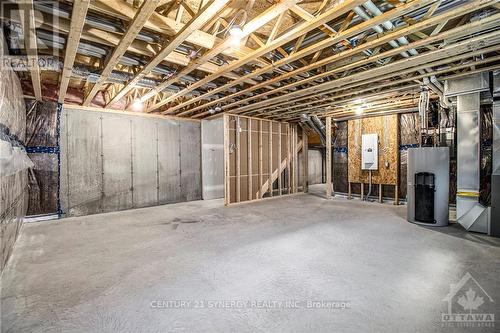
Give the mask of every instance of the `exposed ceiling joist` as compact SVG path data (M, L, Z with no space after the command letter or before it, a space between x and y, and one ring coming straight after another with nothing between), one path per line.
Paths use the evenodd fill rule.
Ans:
M205 78L169 98L158 103L147 111L151 111L173 100L178 97L191 91L198 86L214 79L220 76L226 71L230 71L240 67L253 59L271 51L284 44L302 36L317 28L326 22L328 22L348 12L365 1L361 0L348 0L332 8L323 14L310 21L305 22L301 24L280 36L269 43L261 47L247 57L228 65L219 72ZM258 70L258 73L253 72L243 77L247 78L256 76L260 73L266 72L279 65L276 63L264 68L264 69ZM240 83L239 79L229 83L231 86ZM221 91L222 87L215 90L217 91ZM227 88L226 84L223 89ZM424 1L431 1L429 0L421 0Z
M458 54L464 53L470 49L483 49L500 42L500 31L493 32L450 45L441 49L410 58L406 58L384 66L378 67L314 86L292 92L266 100L254 103L248 106L238 108L230 111L237 114L253 109L263 109L273 103L285 101L304 96L317 95L330 90L337 89L351 82L361 82L364 80L372 80L377 77L380 82L380 80L393 77L397 73L401 73L404 69L414 71L417 66L423 65L428 66L428 63L439 59L450 58ZM434 73L425 73L422 77L434 75Z
M246 76L256 75L260 75L274 68L288 64L293 61L300 59L331 46L345 39L358 34L369 29L373 26L394 18L398 17L406 13L419 8L431 2L433 0L416 0L407 5L401 6L371 20L359 24L338 34L334 37L321 40L303 49L297 50L288 56L276 62L270 67L259 69ZM339 15L343 15L365 1L350 1L333 7L314 20L306 22L300 32L303 35L322 24L331 20ZM212 94L225 90L239 82L240 78L199 97L173 107L169 109L167 113L171 113L179 109L204 98ZM218 101L220 103L227 99L261 88L265 84L269 84L281 80L276 78L267 81L244 90L243 92L238 92L230 97L226 97ZM294 75L311 69L311 67L318 67L322 66L316 63L309 66L301 67L296 71L292 71ZM292 77L292 74L284 74L284 76ZM214 103L208 103L209 106Z
M41 83L41 79L38 54L35 19L34 14L33 0L20 1L20 8L23 12L22 24L24 35L24 44L28 60L28 65L31 77L34 95L36 100L40 101L42 100Z
M141 100L144 101L150 98L158 92L161 91L178 80L180 77L189 73L195 69L201 64L211 59L223 51L232 47L234 42L229 37L217 46L199 58L194 60L191 64L182 70L173 77L162 83L149 93L144 96ZM242 37L248 36L281 14L301 0L284 0L279 3L271 7L247 23L242 30ZM235 62L239 63L243 61L246 63L259 57L257 56L247 56L240 60ZM204 85L212 80L203 79L190 86L196 85L198 87ZM222 70L226 71L228 67L232 67L230 63L228 66L224 66ZM181 95L175 94L174 93L175 99ZM152 108L148 108L148 112L152 110ZM171 98L168 98L164 101L167 101ZM163 104L167 102L159 102ZM153 107L158 107L158 104ZM183 92L187 90L184 88ZM222 76L218 74L218 77ZM248 59L250 57L253 59Z
M66 44L66 50L64 60L64 64L61 79L60 88L58 96L58 103L64 103L65 98L70 79L71 77L77 51L83 28L85 23L85 19L89 4L90 4L90 0L74 0L70 28Z
M135 17L129 25L121 40L108 59L98 81L94 85L86 97L83 104L84 106L88 106L106 81L113 70L146 23L154 12L156 8L161 2L163 0L150 0L144 2L141 7L137 11Z
M395 55L403 51L422 46L456 36L464 35L464 31L471 32L485 30L495 24L497 17L489 17L467 25L467 30L462 27L458 27L437 35L394 49L367 58L361 61L355 62L343 67L335 67L332 69L302 80L291 83L275 89L272 93L285 92L297 86L308 83L312 83L317 79L329 76L343 70L360 66ZM423 21L386 35L350 50L345 51L324 59L308 67L299 68L298 70L277 78L276 81L299 74L304 69L309 70L330 63L337 62L342 59L345 59L368 48L385 43L388 41L410 33L427 27L431 27L444 19L461 15L475 9L478 4L474 3L463 6L453 11L448 12L434 18ZM269 95L269 93L262 93L227 105L222 108L224 110L234 108L255 99ZM486 5L492 1L485 1L482 5ZM255 89L249 87L250 91ZM271 79L270 83L275 82ZM198 107L192 110L201 108Z
M141 69L129 83L125 85L117 95L113 97L108 106L111 105L127 94L143 77L147 75L169 55L195 31L199 29L209 20L221 10L230 0L209 0L204 7L200 10L198 14L194 16L172 40L154 57L150 60L148 64Z

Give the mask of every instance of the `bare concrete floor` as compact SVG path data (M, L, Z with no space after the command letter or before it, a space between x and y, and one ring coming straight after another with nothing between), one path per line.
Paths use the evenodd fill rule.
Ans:
M443 301L450 289L466 272L471 273L496 303L483 311L493 311L500 319L500 240L463 232L458 226L430 229L405 222L405 208L343 199L325 200L315 195L297 195L288 197L223 208L220 201L195 202L25 225L11 261L2 278L1 313L2 332L285 332L415 332L498 331L500 322L493 328L455 329L442 327L441 315L447 311L447 303ZM340 303L317 303L311 308L311 301L336 301Z

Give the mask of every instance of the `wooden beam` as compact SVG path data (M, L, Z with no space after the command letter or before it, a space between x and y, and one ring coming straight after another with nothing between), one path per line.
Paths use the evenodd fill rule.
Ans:
M106 81L113 70L134 40L162 0L151 0L149 1L145 1L137 11L132 21L128 26L120 42L114 50L109 58L107 59L106 64L102 72L98 81L94 85L86 97L83 104L84 106L88 106Z
M247 118L247 161L248 179L248 183L247 181L248 186L247 190L248 196L248 200L253 200L253 178L252 157L252 120L249 118Z
M20 2L19 6L22 11L22 25L24 36L24 44L27 55L28 62L28 66L31 78L35 100L42 101L40 68L39 68L36 31L35 18L35 13L33 5L33 0L25 0Z
M348 0L334 7L323 14L310 21L306 21L256 50L252 53L238 61L233 62L224 67L217 73L212 74L192 85L186 88L177 94L157 104L150 109L153 110L211 81L219 77L227 71L232 71L253 60L273 50L282 45L301 37L311 31L325 23L348 12L365 1L360 0ZM182 103L168 110L168 113L171 113L178 109L202 99L206 97L225 90L229 87L241 83L239 79L231 82L197 98L191 99L190 103ZM276 64L280 64L302 58L302 56L297 57L295 52L290 56L275 63L246 75L245 78L251 78L276 68Z
M278 184L279 194L281 197L282 193L282 170L283 172L281 160L282 161L281 153L282 155L282 137L281 128L282 126L280 121L278 124L278 161L280 161L278 168Z
M268 180L269 194L271 198L273 195L273 181L274 183L273 174L273 158L272 131L272 127L273 122L269 120L268 125L269 123L268 144L268 151L269 149L268 158L268 162L269 178Z
M235 172L236 176L236 202L240 202L241 200L241 146L240 142L241 138L241 119L240 117L236 117L235 131L236 139L235 149L236 153L236 168Z
M74 0L72 12L70 30L67 39L63 70L61 76L61 80L58 98L58 103L64 103L67 90L72 73L74 63L80 39L85 22L86 14L91 0Z
M331 117L326 117L326 168L325 166L326 172L326 199L330 199L332 195L332 170L331 166L332 156L331 157L332 151L331 147L332 137L331 128L332 126Z
M96 12L105 14L125 21L131 21L134 17L136 13L136 9L126 1L120 0L92 0L89 8ZM184 24L178 23L173 19L165 15L158 13L153 13L150 19L145 23L145 28L166 36L174 36L180 32L184 27ZM217 37L201 30L195 30L185 41L199 47L208 48L208 49L213 47L220 41ZM234 50L229 50L225 54L232 56L236 55L235 54Z
M259 119L259 131L258 135L259 137L258 141L259 147L258 155L259 161L259 173L258 177L259 181L259 190L257 196L260 199L264 198L263 197L263 193L261 189L263 184L263 123L262 119Z
M291 194L291 161L291 128L290 123L287 123L287 157L286 161L287 175L287 184L288 194Z
M302 172L302 182L303 192L306 193L308 192L308 136L304 128L302 128L302 138L303 146L302 150L303 152L302 157L303 155Z
M476 49L484 48L494 43L499 34L498 30L490 33L472 38L440 49L397 61L389 64L385 66L377 67L334 80L303 89L292 92L248 105L234 110L234 112L239 113L250 110L260 109L279 102L292 100L294 98L310 95L320 95L337 88L348 83L374 78L378 76L382 76L390 78L402 70L422 65L429 62L435 61L444 57L450 57L468 51L472 46Z
M229 115L224 114L223 118L224 134L224 202L226 207L231 203L230 192L230 156L229 145L230 141L229 136L230 135L229 128Z
M225 50L234 46L234 42L230 36L222 42L198 58L192 61L188 66L184 68L175 75L157 86L147 94L144 96L144 100L149 99L154 96L157 92L161 91L172 84L178 81L179 78L190 73L198 67L199 65L208 61ZM291 7L296 4L299 0L284 0L279 3L269 8L246 24L245 25L242 30L242 38L247 36L254 32ZM147 111L150 112L182 95L199 87L213 80L212 75L216 75L215 73L210 76L199 81L190 85L189 87L169 97L149 108ZM222 71L228 71L227 68L232 67L234 63L247 62L248 56L223 67ZM217 73L217 77L220 77L222 73ZM256 59L258 57L253 57L252 60ZM258 56L265 54L263 53Z
M117 95L115 95L108 105L112 105L120 99L126 94L142 79L147 75L169 55L195 31L201 27L222 9L230 0L209 0L198 14L199 15L194 16L162 50L154 57L150 60L148 64L137 73L132 80L123 87ZM144 102L148 98L142 97L140 101Z
M269 36L267 40L267 44L273 41L275 38L281 26L283 18L284 18L285 14L285 12L282 12L278 17Z
M382 45L390 41L437 24L443 20L460 16L468 12L476 10L479 5L482 9L491 4L492 0L486 0L479 3L471 3L454 10L446 12L441 15L429 19L397 30L382 36L374 40L356 47L331 56L309 65L301 67L295 70L265 81L256 85L251 86L236 93L230 94L221 98L217 99L217 103L221 103L228 99L237 97L261 88L267 85L284 80L329 64L336 63L343 59L347 59L352 56L363 51ZM286 91L300 85L308 83L314 83L314 80L320 79L329 76L338 71L338 67L328 71L322 71L318 74L311 77L287 84L273 90L273 94L280 91ZM381 55L374 56L363 60L367 63L382 59L390 54L396 55L405 50L427 44L440 39L433 37L432 39L422 40L411 44L411 47L404 45L399 48L391 50ZM227 89L239 81L233 81L226 85L210 91L210 92L196 98L180 104L170 109L174 111L189 104L197 99L205 98L213 94ZM222 110L228 110L244 103L269 95L267 92L236 101L222 106ZM339 34L338 38L345 38L353 34L358 34L368 27L357 25ZM209 102L178 114L183 116L196 111L201 110L214 104L214 102ZM300 52L299 56L306 54L310 54L311 46ZM206 116L207 110L194 116L195 117L201 117ZM256 75L261 73L260 69L252 73ZM455 30L454 33L459 33L463 34L463 30L459 31ZM273 64L273 66L280 66L282 62ZM372 20L364 22L369 24ZM447 38L445 34L441 38ZM297 58L289 58L293 60Z
M441 74L458 69L463 68L463 66L452 66L442 70L413 77L413 76L406 79L394 80L388 83L374 84L375 82L392 78L392 74L380 77L375 77L371 79L359 81L331 90L336 93L346 91L344 93L327 96L331 103L327 103L316 106L325 109L332 105L343 103L350 100L337 98L349 96L352 97L358 95L355 99L361 94L368 97L379 94L383 96L382 92L367 94L370 91L408 82L413 83L414 80L418 80L431 75ZM416 70L443 65L469 58L485 53L497 51L498 47L495 46L468 53L452 57L446 57L442 60L425 64L417 67L411 67L407 70L398 72L398 74L412 73ZM306 96L300 98L294 99L295 102L301 102L296 105L290 106L289 100L278 104L283 107L277 111L284 110L291 110L280 114L280 116L295 113L294 108L302 108L307 107L307 113L315 109L316 105L312 108L307 100L311 97ZM406 85L387 90L387 92L400 90L406 87L410 89L415 87L415 85ZM477 61L473 62L478 65L495 60L495 56L484 60ZM269 111L259 109L258 115L268 115ZM353 90L355 87L368 85L369 86ZM319 103L322 101L314 101L311 103Z

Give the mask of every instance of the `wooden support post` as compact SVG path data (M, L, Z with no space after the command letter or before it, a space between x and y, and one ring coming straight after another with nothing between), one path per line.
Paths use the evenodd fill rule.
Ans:
M223 115L224 137L224 186L224 203L227 207L230 203L230 163L229 140L229 115L225 114Z
M361 183L360 198L362 202L364 199L364 184L362 181Z
M248 181L247 183L248 187L247 191L248 195L248 200L253 200L253 187L252 180L253 182L252 157L252 125L251 127L252 120L249 118L247 118L247 154L248 156L247 161Z
M236 123L235 127L236 131L236 202L240 202L241 198L241 172L240 168L241 164L240 140L241 120L239 116L237 116L236 119Z
M382 193L383 185L381 184L379 184L379 203L383 203L383 198Z
M295 140L296 136L295 127L291 126L292 135L291 138L291 149L292 153L291 160L291 187L292 193L295 193L295 175L296 171L295 168L296 150Z
M281 159L282 153L282 139L281 134L282 136L281 126L282 126L281 122L278 122L278 159L279 163L278 170L278 182L279 194L281 197L282 193L282 157Z
M303 173L302 179L303 187L303 192L306 193L308 192L308 136L304 128L302 128L302 135L303 163L302 169Z
M397 167L396 170L396 174L395 195L394 205L399 205L399 180L400 176L399 171L399 167ZM397 166L401 165L400 164L400 153L399 149L400 143L400 132L398 129L396 132L397 139L396 137L397 149ZM399 129L400 127L400 120L401 116L399 113L397 116L396 124L396 128Z
M348 182L348 199L352 199L352 194L351 190L352 192L351 186L351 182Z
M272 134L272 121L268 121L269 127L269 134L268 132L269 138L269 154L268 158L269 164L268 169L269 167L269 193L272 198L273 194L273 185L272 176L274 169L273 171L272 155L273 157Z
M326 117L326 196L328 199L331 198L332 194L332 177L331 158L332 160L331 151L331 134L332 136L331 129L331 117Z
M291 146L290 148L291 142L291 127L289 123L287 123L287 184L288 194L291 194Z
M399 195L398 190L399 192L399 187L396 183L395 188L395 198L394 205L399 205Z
M263 185L263 135L262 131L263 125L263 121L259 119L259 140L258 138L259 144L259 190L258 197L260 200L263 196L262 190L261 189Z

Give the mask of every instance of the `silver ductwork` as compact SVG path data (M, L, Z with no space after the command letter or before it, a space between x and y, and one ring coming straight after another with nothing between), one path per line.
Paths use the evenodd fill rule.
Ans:
M320 122L322 126L318 127L316 123L309 116L305 114L301 114L301 122L305 124L309 127L315 132L319 135L321 142L323 146L326 144L326 134L324 130L324 124L323 126L320 120ZM323 129L320 128L322 127Z
M484 233L490 233L490 208L484 206L479 203L480 177L480 134L479 130L480 114L480 92L489 90L488 72L445 81L445 97L457 97L457 197L456 202L457 218L457 222L463 226L466 230Z
M495 101L493 105L493 140L492 163L491 197L491 209L490 230L490 234L496 237L500 237L500 101ZM500 85L493 87L500 88Z

